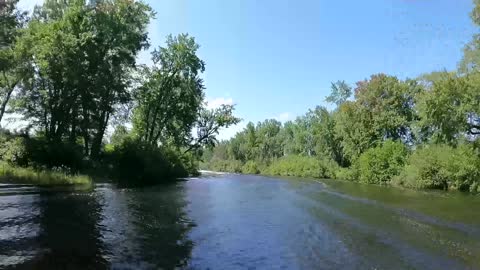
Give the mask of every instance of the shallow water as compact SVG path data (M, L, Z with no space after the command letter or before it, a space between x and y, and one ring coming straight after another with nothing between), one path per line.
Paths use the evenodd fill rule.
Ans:
M93 192L48 192L30 186L0 185L0 269L171 269L176 267L191 269L480 269L480 197L455 193L431 193L363 185L345 182L270 178L268 177L226 174L205 176L169 185L132 189L118 189L110 185L97 185Z

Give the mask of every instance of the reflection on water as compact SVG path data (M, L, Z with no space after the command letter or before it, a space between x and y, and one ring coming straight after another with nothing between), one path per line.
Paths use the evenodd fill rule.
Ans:
M187 217L184 209L186 205L183 182L166 186L160 186L149 188L117 191L108 187L100 189L104 195L104 209L102 225L105 229L105 239L110 251L109 257L113 263L113 268L151 268L158 267L169 269L186 265L193 245L187 236L188 232L193 224Z
M168 185L137 189L119 189L109 185L98 185L93 192L49 193L30 186L0 185L0 269L255 269L480 269L480 197L448 193L428 193L361 185L335 181L321 181L285 180L258 176L214 175Z
M99 229L96 225L100 214L100 207L93 196L89 194L48 194L40 193L34 204L39 213L36 219L39 229L38 233L24 242L25 245L29 245L37 246L36 254L18 265L18 268L30 269L34 268L39 269L54 269L65 268L100 269L107 268L107 263L102 257L102 244Z
M0 269L119 269L160 268L169 269L186 265L192 248L192 242L187 238L187 234L193 223L184 214L185 201L182 184L145 189L120 190L109 186L98 186L93 193L46 193L32 187L24 194L18 190L11 192L14 187L0 188L0 213L2 217L0 224Z

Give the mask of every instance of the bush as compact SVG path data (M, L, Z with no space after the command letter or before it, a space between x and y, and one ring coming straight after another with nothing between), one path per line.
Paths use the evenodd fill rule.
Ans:
M114 178L121 184L136 185L153 184L163 182L180 177L187 177L189 174L188 170L181 158L175 152L157 147L135 140L130 139L124 141L122 144L115 146L111 159L113 168L112 170Z
M358 170L354 168L346 168L338 167L336 171L335 172L335 179L353 181L358 181Z
M242 173L249 174L259 174L260 172L260 171L256 163L257 162L251 161L247 161L242 167Z
M430 145L415 151L409 159L407 165L399 176L395 178L395 184L411 188L448 189L457 189L463 191L479 192L480 178L480 159L474 149L465 144L455 148L445 145Z
M287 156L273 161L271 165L266 169L265 173L270 175L291 176L299 177L320 178L335 178L335 172L338 166L333 160L319 158L317 157L295 156Z
M178 159L179 156L179 161L180 161L183 167L187 172L188 175L197 176L201 175L200 174L198 170L200 165L199 166L200 160L199 162L198 156L196 156L194 152L182 153L178 153L173 151L172 150L170 155L171 155Z
M80 145L63 142L48 142L44 137L30 137L26 134L14 134L3 130L0 134L0 159L5 162L13 166L28 167L33 167L38 170L50 169L60 169L72 173L76 173L84 169L85 165L82 148Z
M11 165L18 166L28 166L29 162L30 156L27 150L26 143L26 139L22 137L8 137L4 135L1 138L0 158Z
M223 160L214 158L209 162L208 169L212 170L213 171L224 172L241 173L243 165L241 161L235 160Z
M405 146L401 142L385 141L382 145L368 150L362 154L356 162L354 169L358 170L358 180L363 183L382 184L388 184L394 176L398 176L403 168L406 161L408 152Z
M81 145L64 142L49 142L45 139L40 137L41 138L29 138L26 143L30 162L30 165L38 169L59 169L68 171L71 173L77 173L84 170L87 165L87 161L84 158L83 150Z

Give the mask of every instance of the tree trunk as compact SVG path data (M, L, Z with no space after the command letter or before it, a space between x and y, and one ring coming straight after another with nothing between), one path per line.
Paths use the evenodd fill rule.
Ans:
M96 134L93 140L90 154L92 159L98 159L101 149L102 141L106 128L108 124L110 113L105 111L102 113L101 120L102 121L99 125L99 129Z
M11 88L6 91L8 91L6 96L4 100L2 101L0 109L0 126L4 115L6 108L7 105L12 93L14 88Z
M0 126L4 115L6 108L14 89L18 82L18 81L15 82L11 85L10 85L7 77L4 71L3 74L5 81L7 85L7 93L5 97L0 106Z

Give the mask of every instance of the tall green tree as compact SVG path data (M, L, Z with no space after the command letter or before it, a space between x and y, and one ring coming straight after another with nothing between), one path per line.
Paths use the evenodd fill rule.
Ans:
M280 130L279 135L281 143L283 150L283 156L298 154L299 152L296 145L295 140L295 123L292 121L288 121L283 124L283 128Z
M371 113L358 103L352 101L348 101L341 105L335 115L335 138L339 140L345 156L345 159L349 162L356 160L361 154L369 148L374 147L378 140L378 135L373 126Z
M411 125L417 118L414 108L415 96L419 93L421 89L416 81L411 80L401 81L394 77L381 74L371 76L370 81L363 81L358 83L355 90L356 102L361 106L365 108L371 117L372 125L376 132L379 139L385 140L387 139L408 141L412 140Z
M464 50L464 54L458 66L460 73L465 74L474 71L480 71L480 34L475 34L470 42L465 45ZM480 26L480 0L473 0L474 7L470 15L473 22L476 26Z
M348 100L348 98L350 98L352 94L352 88L344 81L340 81L340 80L334 83L331 83L331 91L330 95L326 97L325 101L336 104L338 106L337 107Z
M25 64L16 47L16 40L21 33L21 30L26 20L26 13L19 11L16 6L19 0L7 0L2 2L0 9L0 122L1 122L5 113L10 100L15 89L21 82L25 71Z
M125 0L99 1L90 3L81 0L63 1L47 0L41 7L37 7L34 17L21 41L22 52L28 56L32 65L30 79L23 92L17 109L36 126L40 127L50 143L67 139L74 143L79 135L83 140L84 152L94 158L98 156L105 131L112 114L116 111L116 107L129 101L130 74L135 65L136 54L148 45L148 41L146 29L152 14L151 8L140 2Z
M177 145L186 145L190 140L190 135L201 109L204 96L204 85L200 75L205 69L205 63L196 55L199 47L194 38L184 34L176 36L167 36L166 47L161 47L152 53L153 67L145 69L145 81L136 92L136 107L134 113L134 128L140 138L151 145L165 144L170 140L174 140Z
M221 128L227 128L240 122L242 120L239 118L234 116L234 105L227 105L223 104L219 108L208 110L210 109L203 108L201 109L195 124L196 132L196 136L190 136L190 144L185 152L196 150L203 148L210 148L215 146L218 142L217 137Z
M256 129L256 133L258 141L259 153L259 158L262 160L267 161L273 158L277 158L283 156L283 150L281 146L281 142L279 136L280 131L282 127L282 123L274 119L268 119L264 121L259 123L258 122Z
M417 82L412 80L400 81L395 77L382 74L372 75L369 80L358 82L355 91L355 101L343 103L339 108L336 114L336 131L337 137L341 142L343 149L350 160L354 160L368 148L377 146L379 143L388 139L395 140L400 140L407 143L411 143L415 140L412 126L417 122L418 118L415 108L415 98L422 89Z
M342 165L346 165L346 161L344 159L344 155L342 147L341 142L335 134L335 124L334 114L329 112L326 108L317 106L314 110L310 110L308 114L312 115L311 117L315 142L315 151L316 155L330 158L338 163Z
M419 125L422 137L426 141L431 141L435 143L446 143L451 145L455 145L463 138L472 139L480 135L480 93L477 86L480 85L480 74L476 72L468 75L460 77L456 75L446 74L442 79L435 81L429 89L418 96L418 110L421 118Z

